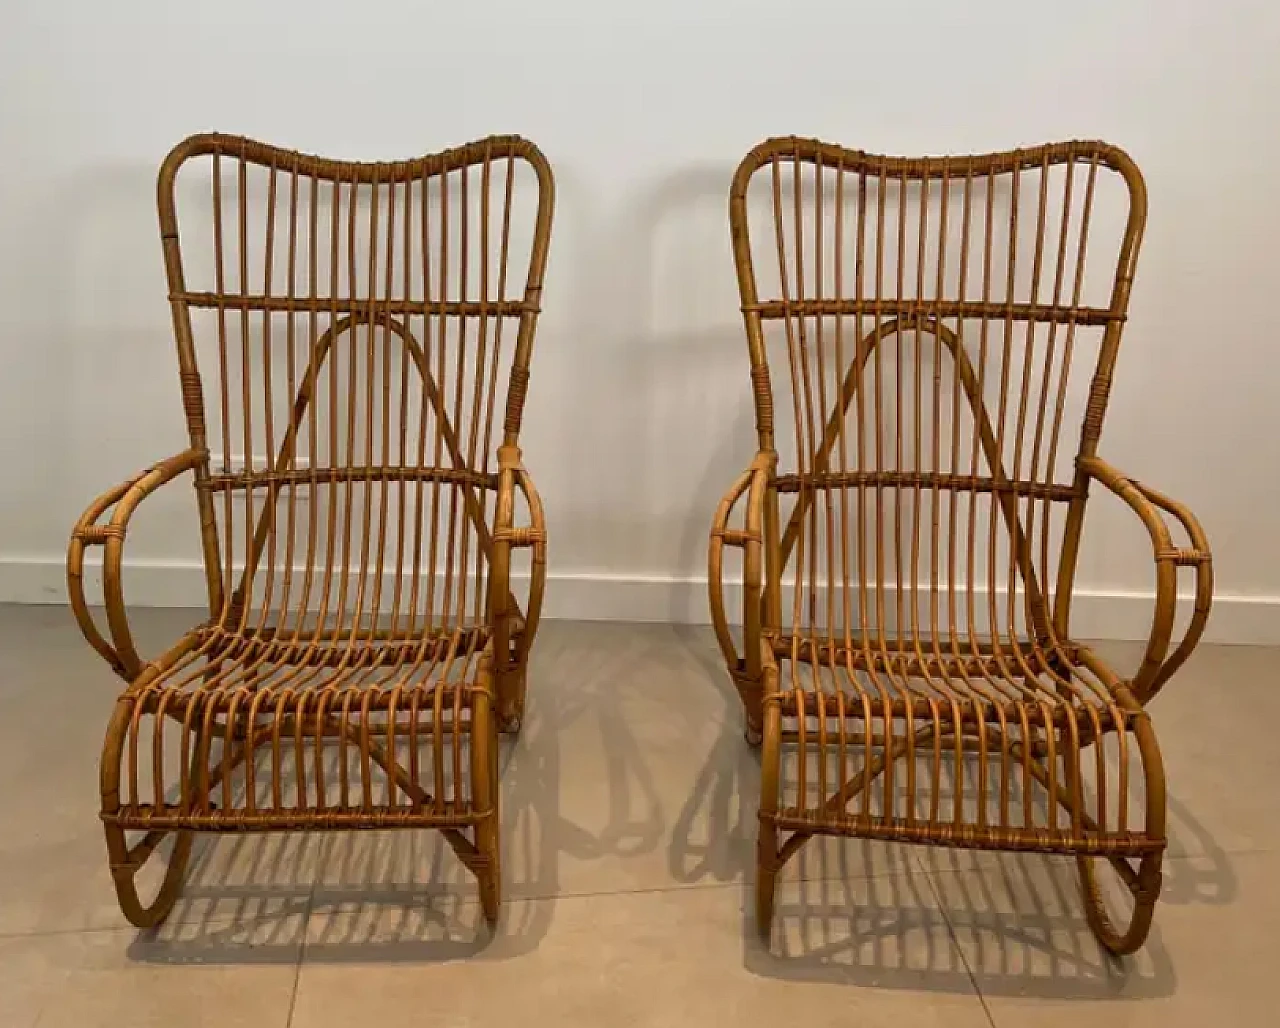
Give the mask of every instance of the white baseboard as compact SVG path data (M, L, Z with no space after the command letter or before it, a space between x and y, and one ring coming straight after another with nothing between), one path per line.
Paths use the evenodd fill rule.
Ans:
M552 619L703 624L709 623L706 578L551 572L547 586L544 616ZM1151 624L1153 598L1150 593L1085 588L1078 589L1073 605L1072 626L1076 638L1139 640L1146 638ZM195 561L143 560L127 563L125 571L126 599L130 604L145 607L200 607L206 602L203 568ZM1280 596L1221 594L1217 595L1205 640L1230 644L1280 645ZM59 604L66 603L65 566L61 558L0 556L0 603ZM100 595L100 573L95 565L85 567L89 597ZM730 611L740 609L740 590L731 586L725 592Z

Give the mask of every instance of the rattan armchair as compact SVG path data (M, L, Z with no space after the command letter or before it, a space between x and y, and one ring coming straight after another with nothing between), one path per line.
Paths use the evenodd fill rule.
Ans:
M732 184L730 218L754 387L758 456L727 494L714 517L709 566L712 618L754 742L763 741L757 892L757 923L768 932L778 871L809 839L822 835L1076 856L1089 925L1109 951L1130 953L1146 939L1160 887L1166 836L1165 777L1147 705L1193 650L1206 624L1213 590L1205 535L1187 508L1119 473L1097 453L1146 213L1144 181L1130 157L1103 143L1074 142L983 156L899 160L790 137L762 143L744 159ZM1150 638L1136 673L1119 674L1069 631L1088 493L1096 483L1132 508L1150 536L1157 592ZM1133 895L1132 910L1112 918L1095 872L1097 862L1106 861ZM1173 644L1179 572L1193 578L1194 599L1179 643ZM741 552L743 606L729 613L725 554Z
M477 877L484 914L492 923L500 903L498 731L518 731L546 573L543 509L517 449L553 210L552 170L532 143L499 136L412 161L360 164L326 160L220 134L193 136L172 150L159 174L159 215L188 438L187 449L99 497L75 525L67 560L71 604L85 636L126 683L107 728L101 766L102 817L115 887L126 918L139 927L161 922L177 899L194 833L433 827ZM121 574L133 513L149 494L186 473L193 482L210 615L159 656L144 661L131 635ZM135 876L168 836L174 837L161 886L148 902L140 897ZM85 555L101 550L105 629L97 627L85 593Z

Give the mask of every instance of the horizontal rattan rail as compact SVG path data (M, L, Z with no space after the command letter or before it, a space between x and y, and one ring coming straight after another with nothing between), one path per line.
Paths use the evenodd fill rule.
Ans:
M175 807L159 808L141 806L123 809L103 821L123 829L175 831L181 829L231 833L240 832L361 830L374 831L396 828L471 828L491 815L491 811L465 811L433 814L428 810L415 810L407 806L400 810L390 809L375 811L292 808L286 814L212 811L206 813L184 812Z
M1163 844L1153 841L1139 833L1129 833L1127 837L1097 836L1082 832L1008 828L992 830L970 825L932 824L924 820L888 819L849 817L821 819L791 810L782 810L776 814L778 828L803 833L809 832L905 843L961 848L996 848L1009 852L1074 853L1102 856L1114 855L1138 857L1162 850Z
M797 690L778 697L778 708L784 717L802 716L813 721L812 735L816 739L837 735L841 724L867 723L886 720L929 724L945 713L947 727L968 729L979 724L1025 727L1029 730L1050 725L1086 738L1090 729L1111 729L1127 720L1121 709L1078 710L1063 704L1059 697L1046 693L1039 697L1027 697L1016 701L951 695L910 699L875 694L873 690L854 696L841 692L821 694ZM929 664L901 661L892 672L902 677L942 680L941 674L931 674ZM935 666L940 671L950 671L956 680L962 678L961 670ZM872 670L889 673L888 667L877 667Z
M901 488L960 491L970 494L997 493L1069 502L1079 495L1079 489L1069 485L1038 482L998 480L980 476L907 471L863 472L850 471L842 472L823 471L797 475L789 474L776 476L773 481L774 488L781 493L792 493L818 489Z
M271 471L262 470L210 474L200 487L212 491L227 489L250 489L307 485L331 485L341 483L433 482L459 484L481 489L494 490L500 488L500 476L495 473L483 473L466 469L446 468L373 466L369 467L313 467Z
M244 296L206 292L171 293L170 300L183 303L192 308L235 312L324 313L343 315L358 315L370 318L381 316L428 315L439 317L495 317L518 318L540 311L539 305L534 300L446 300L432 301L389 298L383 299L370 299L326 297Z
M1066 325L1095 326L1125 321L1125 313L1092 308L992 301L988 302L933 299L872 299L794 299L743 305L743 312L774 320L801 317L848 317L865 316L907 319L905 328L926 330L927 322L945 318L982 319L998 322L1038 321Z

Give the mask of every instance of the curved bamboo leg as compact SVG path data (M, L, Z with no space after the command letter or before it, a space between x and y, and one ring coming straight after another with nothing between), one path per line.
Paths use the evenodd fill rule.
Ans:
M781 865L778 843L778 831L773 819L778 803L781 745L781 712L775 701L767 705L764 710L761 790L757 852L756 917L758 930L765 939L769 938L772 924L778 871Z
M477 853L475 872L477 876L482 910L486 921L492 928L498 920L501 900L501 857L499 833L500 797L496 725L488 693L484 689L486 674L473 700L471 736L471 760L475 805L488 812L475 828L475 846Z
M149 833L140 844L131 851L126 842L124 830L116 825L108 823L104 826L112 876L120 907L127 920L136 927L143 929L153 928L162 922L172 910L180 893L193 842L193 833L189 831ZM144 904L138 893L136 876L164 837L170 834L175 835L174 847L169 859L162 882L150 904Z
M1153 854L1142 858L1134 890L1135 905L1127 926L1122 930L1117 928L1099 887L1095 863L1102 859L1078 855L1077 861L1087 922L1103 947L1115 956L1123 956L1131 954L1141 947L1148 937L1160 888L1162 854Z
M137 928L148 929L160 924L171 911L180 893L192 848L194 833L186 830L151 830L133 848L128 845L124 829L109 819L120 810L120 775L126 740L133 711L129 700L121 697L108 724L100 767L100 782L105 836L110 868L120 907L127 920ZM174 843L162 881L150 903L144 905L137 888L136 877L168 835L175 835ZM190 781L197 781L197 770L203 751L198 732L192 746Z
M1105 949L1117 956L1130 955L1143 945L1150 932L1155 906L1161 892L1163 851L1143 855L1136 874L1125 861L1116 865L1122 879L1134 896L1135 906L1126 928L1118 929L1101 894L1093 858L1082 856L1077 858L1087 922ZM1146 789L1146 815L1145 834L1154 839L1164 840L1166 831L1166 786L1161 756L1148 715L1144 711L1136 714L1131 725L1143 767Z
M539 627L546 570L545 553L535 548L531 569L531 580L526 615L513 600L509 601L514 615L510 643L512 655L506 670L497 676L498 698L498 728L503 734L518 735L522 727L526 702L528 669L532 647ZM531 505L537 511L536 522L542 523L541 508L530 485L524 492ZM521 473L520 482L525 482L528 478Z

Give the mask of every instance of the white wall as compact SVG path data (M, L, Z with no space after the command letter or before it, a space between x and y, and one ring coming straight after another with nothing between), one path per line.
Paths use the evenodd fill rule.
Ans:
M1119 0L850 3L845 0L651 0L637 6L570 0L431 3L427 0L224 0L208 5L156 0L6 0L0 49L0 599L59 599L66 530L94 494L184 442L154 211L154 170L171 143L192 131L217 128L340 157L404 157L501 130L535 138L556 163L560 199L524 449L545 497L553 531L551 613L701 619L705 528L719 493L753 450L748 380L725 224L725 192L736 159L764 135L799 132L890 153L976 151L1058 138L1103 137L1125 145L1147 173L1152 213L1103 451L1131 473L1194 504L1215 542L1220 600L1213 631L1220 639L1280 641L1280 486L1275 299L1280 287L1280 63L1280 9L1264 0ZM1104 497L1092 510L1082 580L1094 600L1080 629L1119 636L1141 633L1152 576L1144 533ZM149 501L131 543L135 594L143 603L200 599L189 489Z

